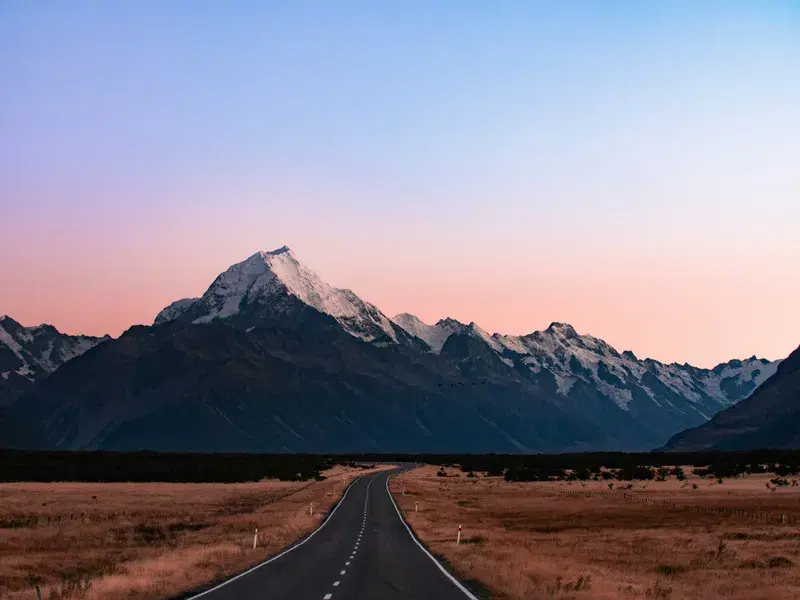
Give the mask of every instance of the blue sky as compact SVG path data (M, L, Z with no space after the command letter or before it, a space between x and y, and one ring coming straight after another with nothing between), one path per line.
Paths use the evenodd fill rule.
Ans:
M457 316L491 329L519 333L561 319L625 345L633 332L607 320L608 307L573 306L575 287L600 273L644 307L663 295L648 283L653 270L675 278L673 287L704 285L715 303L742 296L741 279L770 279L756 310L775 313L774 296L789 305L799 298L800 282L790 267L800 262L796 233L800 217L800 2L39 2L5 1L0 9L0 198L13 230L0 241L0 272L18 292L0 301L19 313L40 293L35 282L59 277L46 249L58 244L63 293L77 298L100 273L120 295L143 286L150 291L127 312L92 322L89 315L62 318L67 328L112 329L143 319L173 294L197 293L220 269L258 249L288 244L333 283L352 288L385 308L417 312L429 319L444 317L453 287L461 292ZM654 324L638 351L678 359L694 352L698 342L680 342ZM800 340L800 321L788 312L789 332L748 340L753 353L784 353ZM691 304L674 309L694 324L707 314ZM705 361L726 352L725 340L697 352ZM730 330L744 303L714 326ZM132 265L124 274L109 275L108 263ZM48 320L44 303L28 318ZM516 307L504 308L505 299L521 297ZM16 256L28 248L24 269Z

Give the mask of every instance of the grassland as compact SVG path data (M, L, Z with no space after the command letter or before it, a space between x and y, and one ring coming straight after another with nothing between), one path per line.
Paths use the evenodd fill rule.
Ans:
M60 600L68 598L116 600L121 598L146 600L173 596L205 585L253 565L316 528L351 480L366 471L338 466L326 472L324 481L298 482L267 481L252 483L215 484L135 483L0 483L0 598L7 600L35 600L34 585L41 585L44 600ZM258 548L253 549L254 532L258 527Z
M689 477L688 481L634 482L629 490L627 482L616 482L613 490L604 482L507 483L500 477L469 477L455 469L447 469L448 477L436 477L436 467L426 467L394 478L391 488L410 525L433 553L442 556L463 579L479 581L494 598L529 600L539 598L701 600L780 600L800 597L800 529L793 524L800 516L800 487L782 487L771 492L765 485L775 475L753 475L725 480L720 484L716 479ZM462 543L455 545L458 524L463 524Z

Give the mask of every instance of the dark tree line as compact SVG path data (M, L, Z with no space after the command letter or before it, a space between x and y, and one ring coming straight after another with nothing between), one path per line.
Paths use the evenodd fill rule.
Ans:
M168 454L148 452L42 452L0 451L0 482L20 481L137 482L237 482L256 481L266 478L277 478L283 480L307 480L321 477L320 472L334 464L324 456L304 455L208 454Z
M217 454L89 451L58 451L36 452L0 450L0 482L20 481L175 482L241 482L272 478L287 480L305 480L322 477L321 472L336 464L360 465L378 463L426 463L466 473L505 477L509 481L542 481L558 479L661 480L671 477L682 478L686 474L673 468L682 465L692 467L695 474L714 477L731 477L752 473L773 473L779 477L800 474L800 451L763 450L743 452L655 453L581 453L550 455L506 455L376 454L324 455L276 454Z

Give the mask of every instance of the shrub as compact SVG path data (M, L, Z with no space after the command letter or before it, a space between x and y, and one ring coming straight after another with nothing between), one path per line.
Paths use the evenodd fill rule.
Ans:
M795 564L791 560L785 557L781 556L777 556L769 559L767 563L767 568L786 568L791 567Z
M675 575L680 573L684 570L682 567L670 565L658 565L655 569L657 573L661 575L670 576Z
M671 470L666 467L660 467L656 469L654 477L655 481L663 482L667 480L671 474Z

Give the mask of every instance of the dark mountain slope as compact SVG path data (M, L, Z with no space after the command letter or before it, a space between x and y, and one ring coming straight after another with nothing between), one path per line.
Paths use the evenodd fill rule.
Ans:
M652 439L635 428L609 437L602 428L541 398L533 384L499 371L497 363L481 368L478 356L466 373L461 360L421 353L398 344L380 348L333 328L306 335L294 329L256 328L248 332L219 322L197 325L174 322L154 327L136 327L63 366L15 406L14 418L42 422L48 447L132 450L243 451L342 452L367 451L485 452L533 451L552 452L574 449L640 447ZM497 362L496 354L485 357Z
M664 449L674 451L686 451L710 449L727 450L738 450L768 448L800 448L800 347L778 366L776 373L759 387L750 397L723 411L701 426L678 433L669 440Z

